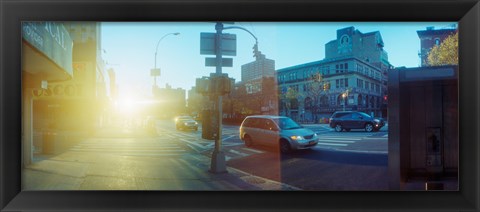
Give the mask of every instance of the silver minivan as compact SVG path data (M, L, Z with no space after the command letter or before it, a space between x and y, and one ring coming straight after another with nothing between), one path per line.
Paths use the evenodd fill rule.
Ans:
M317 145L318 141L318 135L311 130L303 127L288 117L282 116L258 115L253 116L249 116L244 119L240 127L240 139L244 141L246 146L251 146L255 144L278 147L282 153L286 153L292 150L307 149Z

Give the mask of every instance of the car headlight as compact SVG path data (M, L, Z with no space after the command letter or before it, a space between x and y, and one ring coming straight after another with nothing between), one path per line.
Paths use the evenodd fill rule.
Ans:
M301 140L305 140L303 136L291 136L290 138L293 140L300 141Z
M187 124L189 123L184 123L185 126L189 125Z
M378 119L374 119L374 121L379 123L381 121Z
M198 125L198 122L194 122L195 125Z

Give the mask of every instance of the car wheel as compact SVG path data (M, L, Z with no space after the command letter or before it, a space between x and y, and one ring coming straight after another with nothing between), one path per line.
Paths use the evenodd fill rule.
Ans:
M250 136L246 135L244 137L244 142L247 147L251 147L253 144L253 142Z
M335 127L335 131L337 132L341 132L343 129L341 125L339 124L338 123Z
M369 123L368 122L365 126L365 131L368 132L372 132L373 130L373 125Z
M287 143L289 142L285 140L281 140L280 143L280 149L281 153L287 153L291 152L291 148L289 143Z

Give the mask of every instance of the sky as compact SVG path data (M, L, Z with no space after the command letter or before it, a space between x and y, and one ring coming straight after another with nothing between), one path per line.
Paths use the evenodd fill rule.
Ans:
M151 90L154 80L150 75L150 71L155 65L156 59L157 68L161 68L161 76L157 77L157 85L163 89L167 83L174 88L182 88L188 90L195 85L195 79L215 73L215 67L205 67L205 57L214 57L214 55L200 55L200 32L215 33L215 23L211 22L103 22L101 28L102 56L107 63L107 67L115 70L120 95L151 96ZM236 22L232 24L225 24L225 27L231 26L242 27L254 34L258 40L258 48L267 58L275 60L275 70L324 59L325 55L325 44L336 39L336 30L351 26L363 33L379 31L384 41L384 49L388 54L390 63L394 66L416 67L420 65L418 54L420 50L420 41L417 34L417 30L423 30L432 25L435 29L450 28L455 22L339 22ZM252 48L256 40L247 32L237 29L223 30L223 33L236 34L237 42L237 49L236 56L223 56L233 58L233 67L223 67L222 72L239 81L241 80L241 65L255 61ZM167 35L178 31L179 35ZM158 45L158 51L156 46L160 39L165 36Z

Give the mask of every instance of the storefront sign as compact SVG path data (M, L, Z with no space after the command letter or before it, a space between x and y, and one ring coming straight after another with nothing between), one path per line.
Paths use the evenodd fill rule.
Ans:
M79 85L71 84L60 84L56 85L50 86L46 89L34 89L31 94L35 97L83 97L84 95L84 91L83 86Z
M58 22L22 22L22 35L23 39L45 55L63 69L71 75L73 74L72 65L72 58L73 42L68 31L67 31L62 23Z

